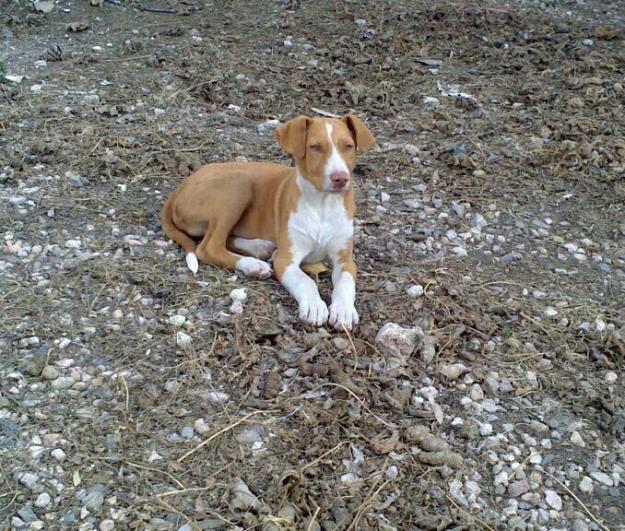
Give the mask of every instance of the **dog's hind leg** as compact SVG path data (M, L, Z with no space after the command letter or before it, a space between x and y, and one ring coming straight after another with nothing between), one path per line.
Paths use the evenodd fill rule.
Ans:
M230 232L240 218L247 205L241 202L239 208L226 209L211 227L197 247L196 252L197 257L201 260L229 270L238 270L247 276L259 278L267 278L271 276L272 272L271 266L266 262L249 256L244 256L231 252L227 247L227 243Z
M275 244L269 240L259 239L249 239L237 237L230 237L227 246L230 250L246 255L254 257L261 260L265 260L269 259L276 248Z

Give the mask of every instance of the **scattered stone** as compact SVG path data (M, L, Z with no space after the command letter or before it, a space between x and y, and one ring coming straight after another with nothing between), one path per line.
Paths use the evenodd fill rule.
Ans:
M200 435L204 435L208 434L211 430L211 428L206 422L204 419L200 418L201 419L197 419L194 423L194 428Z
M587 476L584 476L580 482L578 487L580 491L586 494L592 494L593 490L594 490L594 486L593 482L591 478Z
M186 333L182 331L178 331L176 334L176 341L177 345L181 347L185 347L191 344L193 340L191 336Z
M507 492L509 496L515 498L520 496L530 491L530 486L527 480L524 479L522 480L515 481L509 484Z
M56 380L52 380L51 383L52 388L58 390L64 390L70 388L76 383L73 378L69 377L58 377Z
M45 366L41 374L41 377L46 380L54 380L58 378L59 376L59 372L55 367L48 365L46 366Z
M177 314L170 317L169 321L174 327L178 328L182 327L185 323L186 321L186 317L182 315Z
M613 479L607 474L603 472L599 471L592 471L594 472L590 472L590 476L595 480L600 483L609 487L613 487L614 483Z
M555 510L559 512L562 508L562 500L560 496L553 490L547 489L545 492L545 500L548 505Z
M57 448L53 450L52 450L51 454L54 459L59 462L63 462L66 458L66 454L63 449Z
M239 478L235 478L231 483L229 487L230 499L230 503L233 508L242 510L257 509L262 505L261 501L250 491L248 486Z
M584 440L578 431L573 431L570 438L571 442L577 446L582 447L582 448L587 446Z
M37 498L34 503L35 507L42 508L44 508L48 506L51 502L51 496L46 492L42 492L44 493L39 494Z
M419 297L423 295L424 291L424 287L418 284L416 284L411 286L406 290L408 294L412 297Z
M461 376L469 371L468 367L461 363L456 363L452 364L444 364L439 367L438 372L444 376L451 381L457 380Z
M404 358L410 356L418 346L423 337L423 331L419 328L406 328L394 323L386 323L380 330L376 337L376 343L380 348L383 353Z
M105 519L101 521L101 522L98 529L101 531L113 531L115 528L115 524L114 520L110 519Z
M25 486L32 489L37 485L39 481L39 477L35 474L30 472L22 472L18 477L19 481Z
M270 131L277 129L281 125L280 121L276 119L272 119L258 125L257 128L257 132L261 135L266 135Z
M232 290L229 295L232 301L237 301L241 302L241 303L246 301L248 296L246 288L238 288Z

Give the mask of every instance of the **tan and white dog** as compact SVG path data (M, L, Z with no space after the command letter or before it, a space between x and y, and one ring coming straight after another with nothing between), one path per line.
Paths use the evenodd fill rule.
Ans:
M353 259L353 220L355 209L353 177L357 149L364 152L371 148L375 140L365 124L355 116L348 115L338 119L312 118L300 116L291 120L277 130L276 137L279 145L295 159L295 167L266 163L225 163L205 165L190 176L170 196L162 210L162 225L167 236L184 247L188 268L195 274L198 269L198 259L227 269L239 271L250 277L267 278L273 272L266 260L273 256L273 268L277 277L298 302L300 319L319 327L327 321L337 329L355 327L359 318L355 306L356 266ZM332 280L333 284L332 302L329 309L321 298L315 283L299 266L304 263L317 262L329 258L333 264Z

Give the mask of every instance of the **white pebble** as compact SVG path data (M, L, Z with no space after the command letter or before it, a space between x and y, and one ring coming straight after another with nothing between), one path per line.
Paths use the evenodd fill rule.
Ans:
M176 334L176 342L178 346L184 347L190 345L192 341L192 337L184 332L179 330Z
M604 377L605 381L609 384L614 384L618 380L618 376L614 371L609 371L605 373Z
M42 508L47 507L51 502L51 497L48 493L44 492L40 494L39 494L37 498L34 503L35 507Z
M560 496L553 490L547 489L545 492L545 500L548 505L555 510L559 512L562 508L562 500Z
M235 301L245 302L247 299L247 290L244 288L239 288L237 289L233 289L230 293L229 295L232 300Z
M66 457L66 453L61 449L59 448L55 448L51 453L52 457L57 461L60 462L64 461Z
M586 444L584 440L578 431L573 431L570 438L571 442L577 446L582 447L582 448L586 446Z
M482 436L488 436L492 434L493 432L493 426L489 423L482 423L484 424L480 424L479 431Z
M412 297L419 297L423 295L424 291L424 289L422 285L416 284L411 286L406 290L408 294Z
M172 325L177 328L179 328L183 326L186 320L186 317L182 315L177 314L175 315L170 317L169 321L171 325Z
M554 308L552 307L548 307L544 310L544 314L548 317L554 317L558 315L558 311Z

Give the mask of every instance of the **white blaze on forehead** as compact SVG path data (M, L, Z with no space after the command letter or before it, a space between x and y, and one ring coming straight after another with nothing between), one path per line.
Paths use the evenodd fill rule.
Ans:
M349 170L345 161L338 151L332 137L333 126L329 123L325 124L331 149L331 153L326 163L325 170L325 176L329 179L332 174L337 171L346 172L349 174Z

